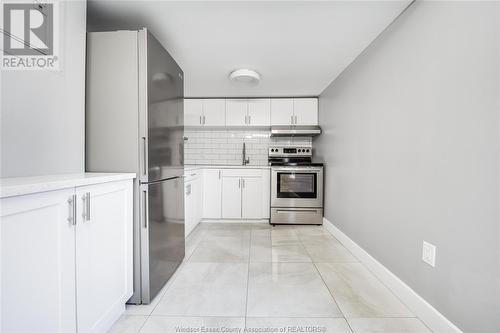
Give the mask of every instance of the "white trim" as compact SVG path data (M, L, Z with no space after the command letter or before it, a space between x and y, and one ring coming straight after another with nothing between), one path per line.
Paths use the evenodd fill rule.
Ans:
M420 319L434 332L438 333L445 332L462 332L456 326L394 274L346 235L327 219L323 217L324 227L336 238L362 263L388 288Z
M255 223L269 223L269 219L202 219L200 223L210 223L214 224L219 223L238 224Z

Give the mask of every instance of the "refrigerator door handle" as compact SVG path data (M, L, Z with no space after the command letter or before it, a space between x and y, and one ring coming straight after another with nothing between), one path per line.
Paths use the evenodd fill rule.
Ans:
M147 174L147 156L147 152L146 137L142 137L142 141L143 153L142 151L143 157L143 175L146 176Z
M144 221L144 228L148 229L148 218L147 207L148 209L147 200L147 190L143 190L142 193L143 198L142 207L143 211L142 213Z

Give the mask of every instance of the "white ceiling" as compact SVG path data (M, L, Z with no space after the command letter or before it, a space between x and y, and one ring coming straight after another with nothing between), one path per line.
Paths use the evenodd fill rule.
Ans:
M145 26L150 30L178 62L185 72L185 96L190 97L206 97L307 96L317 96L342 72L411 1L274 1L130 1L88 0L88 31L127 29ZM238 68L253 68L261 74L262 80L258 86L248 86L229 82L228 73Z

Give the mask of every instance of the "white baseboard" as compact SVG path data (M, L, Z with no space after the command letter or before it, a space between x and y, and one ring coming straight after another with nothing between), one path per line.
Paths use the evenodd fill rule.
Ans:
M216 223L230 223L234 224L255 223L269 223L269 219L204 219L199 223L211 223L215 224Z
M336 238L359 260L387 287L420 319L435 333L448 332L462 332L456 326L400 279L341 231L328 220L324 217L324 227Z

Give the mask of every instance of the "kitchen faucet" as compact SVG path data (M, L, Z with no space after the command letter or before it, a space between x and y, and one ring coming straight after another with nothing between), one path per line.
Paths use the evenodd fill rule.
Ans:
M242 165L246 166L250 162L248 157L246 157L246 145L244 141L243 145L242 156Z

